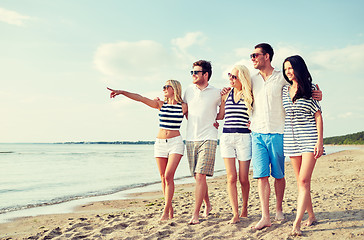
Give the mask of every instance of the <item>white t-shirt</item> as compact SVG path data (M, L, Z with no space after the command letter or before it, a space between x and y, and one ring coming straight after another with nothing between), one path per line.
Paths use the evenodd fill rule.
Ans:
M278 70L274 69L271 76L265 81L259 73L252 75L251 79L252 83L252 88L254 100L253 105L253 109L251 119L251 130L254 132L267 134L268 133L278 133L283 134L284 130L285 111L284 110L282 100L282 92L283 86L288 84L284 78L282 73Z
M184 96L183 101L188 104L188 115L187 128L186 141L193 141L217 140L218 130L212 125L215 123L218 109L221 103L221 99L220 90L210 85L208 85L205 89L201 90L194 84L188 87L185 92Z

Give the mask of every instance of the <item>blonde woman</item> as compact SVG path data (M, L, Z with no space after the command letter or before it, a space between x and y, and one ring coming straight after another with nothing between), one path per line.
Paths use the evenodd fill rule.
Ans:
M249 116L252 110L253 97L252 95L250 74L248 68L242 65L236 65L228 75L231 88L230 92L222 97L222 106L226 109L218 114L217 120L225 119L222 135L220 139L220 147L221 155L224 159L227 175L227 188L233 212L233 218L228 222L232 224L239 222L241 217L247 217L248 213L247 208L250 187L249 178L249 169L252 152L251 147L251 138L250 131L248 128L249 120ZM239 170L239 181L241 186L243 201L243 208L239 217L238 205L237 178L236 159L238 160Z
M177 167L184 153L184 143L179 130L182 122L183 116L186 116L188 111L187 104L183 102L181 95L182 90L181 85L177 80L168 80L163 87L164 97L164 102L157 99L152 100L135 93L131 93L123 90L115 90L108 88L111 92L109 97L113 98L121 94L133 100L141 102L151 107L159 110L159 130L154 147L154 156L156 159L161 178L162 188L165 199L165 205L163 213L160 220L162 221L174 218L173 217L172 199L174 194L174 175Z

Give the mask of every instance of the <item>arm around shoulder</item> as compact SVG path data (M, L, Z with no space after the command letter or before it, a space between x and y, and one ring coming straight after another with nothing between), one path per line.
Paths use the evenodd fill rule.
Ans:
M217 114L216 120L222 120L224 119L225 111L225 103L227 96L227 94L226 94L222 96L221 99L221 103L219 108L219 112Z
M182 103L182 107L183 115L187 116L185 117L187 118L188 111L188 107L187 103Z
M316 85L317 90L316 88L316 90L312 90L312 97L314 100L321 101L322 99L322 92L319 87L317 83Z

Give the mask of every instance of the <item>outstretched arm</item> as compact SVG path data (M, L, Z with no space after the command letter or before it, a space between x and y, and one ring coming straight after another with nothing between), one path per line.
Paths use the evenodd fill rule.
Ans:
M122 90L115 90L110 88L106 88L111 91L110 96L110 98L115 98L116 96L121 94L131 99L136 101L141 102L153 108L160 109L160 108L163 103L162 101L157 100L153 100L142 96L138 94L129 92Z
M315 144L314 155L315 159L319 158L323 153L323 120L322 115L320 110L319 110L314 114L315 118L317 130L318 138L316 145Z
M317 90L313 90L312 93L312 97L314 100L321 101L322 99L322 91L320 90L318 85L316 83Z

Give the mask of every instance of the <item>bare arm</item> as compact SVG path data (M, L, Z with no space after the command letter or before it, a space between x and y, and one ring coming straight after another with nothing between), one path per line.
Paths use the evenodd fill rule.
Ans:
M315 114L316 128L317 126L318 139L316 145L315 144L314 155L315 159L319 158L323 153L323 120L322 115L320 110L318 110Z
M220 106L219 111L217 114L216 120L222 120L224 119L225 111L225 101L226 99L225 98L227 97L223 96L221 98L221 102Z
M122 90L116 90L108 88L107 89L111 91L110 96L110 98L115 98L116 96L121 94L131 99L136 101L141 102L153 108L160 109L161 105L164 102L157 100L153 100L142 96L138 94L129 92Z
M182 103L182 109L183 113L186 118L187 120L188 118L188 105L186 103Z

